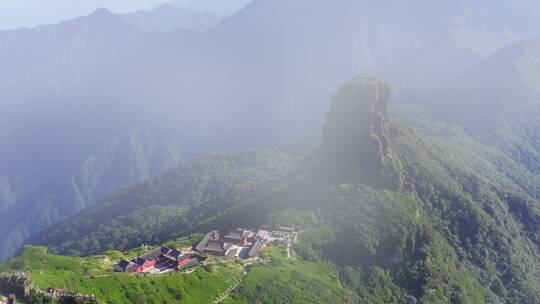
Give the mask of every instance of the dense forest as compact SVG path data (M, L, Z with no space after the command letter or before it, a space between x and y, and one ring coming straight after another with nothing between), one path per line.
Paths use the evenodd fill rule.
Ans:
M334 97L326 124L316 147L308 140L281 150L240 150L208 155L184 164L159 177L109 197L48 231L39 241L54 252L75 255L90 255L113 249L127 249L145 243L156 243L195 232L203 232L213 228L254 227L263 224L283 224L301 227L304 231L295 250L301 260L327 265L338 281L335 289L344 288L350 292L347 302L362 303L540 303L540 206L540 176L505 151L477 140L457 127L433 121L419 108L398 106L388 113L389 87L375 79L359 77L342 88ZM264 278L253 272L254 282L242 285L229 300L270 303L288 303L280 289L262 288ZM292 279L285 290L300 288L305 282ZM272 269L262 270L260 275L272 276ZM315 303L316 298L298 302ZM322 295L318 302L325 303Z

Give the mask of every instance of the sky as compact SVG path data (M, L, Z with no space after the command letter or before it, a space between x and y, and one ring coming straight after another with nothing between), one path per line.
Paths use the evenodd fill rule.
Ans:
M144 0L0 0L0 30L5 29L12 29L22 27L31 27L43 24L50 24L80 16L88 15L97 9L103 7L118 13L130 12L142 9L151 9L167 2L183 7L192 9L209 11L225 16L233 13L247 4L251 0Z

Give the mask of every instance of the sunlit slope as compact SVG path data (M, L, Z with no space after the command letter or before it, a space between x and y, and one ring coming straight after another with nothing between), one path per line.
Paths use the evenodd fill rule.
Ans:
M260 260L244 265L232 259L224 260L216 259L191 271L183 272L174 272L159 276L143 276L115 273L112 267L119 259L134 256L141 253L140 249L131 250L126 252L109 251L99 255L81 258L60 256L47 253L47 248L27 246L20 256L0 265L0 272L27 272L38 289L45 290L51 288L67 290L95 296L98 301L106 303L214 303L218 300L228 303L252 303L258 301L265 303L327 303L331 301L350 304L354 296L352 292L344 288L339 280L338 267L328 262L322 263L304 260L293 253L289 258L286 253L286 248L278 245L271 245L262 254ZM22 303L34 303L41 300L39 295L32 295Z
M198 268L194 272L186 273L175 272L164 276L150 276L146 277L114 273L112 266L121 258L135 254L135 251L123 253L119 252L107 252L101 255L81 258L58 256L47 253L46 248L38 247L27 247L21 255L0 266L0 271L21 272L28 272L38 288L45 290L49 288L61 289L78 292L88 295L94 295L99 302L107 303L211 303L216 299L233 284L242 277L244 271L242 266L232 262ZM33 303L31 299L27 299L27 303Z

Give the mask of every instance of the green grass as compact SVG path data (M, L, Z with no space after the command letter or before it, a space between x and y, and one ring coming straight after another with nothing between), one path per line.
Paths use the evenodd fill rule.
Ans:
M287 259L285 247L277 246L270 246L260 255L267 263L253 265L241 285L225 302L226 304L239 303L347 303L352 296L350 292L344 289L339 282L337 268L330 263L322 262L317 263L300 260L295 257Z
M228 262L200 267L190 273L182 273L174 272L170 274L161 276L138 276L114 273L111 267L118 258L127 254L131 257L140 250L136 250L125 254L114 251L108 252L100 256L81 258L58 256L47 253L45 247L32 247L28 246L21 255L0 266L0 271L9 272L25 272L30 273L37 286L42 289L52 288L60 288L95 295L100 302L107 303L211 303L230 286L242 276L243 270L242 266L234 262Z
M126 252L110 251L98 256L84 257L68 257L49 254L45 247L28 246L21 255L0 266L0 271L9 272L28 272L36 284L40 289L59 288L96 296L102 303L211 303L242 277L244 270L240 263L219 258L220 262L200 267L190 273L180 273L176 272L162 276L137 276L114 273L111 266L121 258L130 258L143 252L141 248ZM285 247L279 246L270 246L260 255L263 261L251 265L239 288L223 302L228 304L259 303L328 303L332 301L342 303L351 295L339 284L337 269L329 263L323 262L317 263L300 260L296 257L288 260Z
M142 249L138 248L127 252L109 251L101 255L81 258L60 256L47 253L47 248L43 247L27 246L21 255L0 266L0 271L9 272L28 272L36 284L40 289L59 288L96 296L99 301L105 303L211 303L242 277L245 268L239 263L231 260L219 259L217 263L203 266L190 273L180 273L176 272L162 276L137 276L114 273L111 266L121 258L131 258L142 253ZM257 301L261 303L327 303L331 301L345 302L349 294L339 283L337 269L329 263L323 262L317 263L300 260L296 257L287 260L286 248L281 246L270 246L260 255L263 261L251 265L239 288L230 295L224 302L230 304L253 303Z

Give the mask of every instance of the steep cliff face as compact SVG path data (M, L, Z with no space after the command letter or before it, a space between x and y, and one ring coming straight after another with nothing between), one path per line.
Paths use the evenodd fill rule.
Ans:
M32 291L35 291L36 287L33 281L28 277L24 274L15 274L7 276L0 277L0 293L10 294L14 294L18 298L24 298L30 295Z
M171 134L164 134L156 130L132 130L109 141L82 160L74 164L62 172L54 159L43 157L48 163L46 167L39 167L40 163L33 163L25 169L21 167L20 171L12 170L0 175L0 261L9 258L19 250L24 242L27 242L38 233L60 220L72 215L93 203L101 197L106 196L123 188L131 186L163 173L167 170L173 168L180 162L182 149L179 138ZM3 164L8 163L0 161L0 173Z
M333 98L331 108L328 114L327 120L322 132L322 144L319 152L321 159L320 163L324 170L324 174L330 174L333 179L337 178L342 182L359 180L372 184L384 183L384 177L393 169L388 165L393 162L389 145L388 129L389 125L386 116L388 104L391 94L390 88L382 82L370 77L358 77L339 90Z

